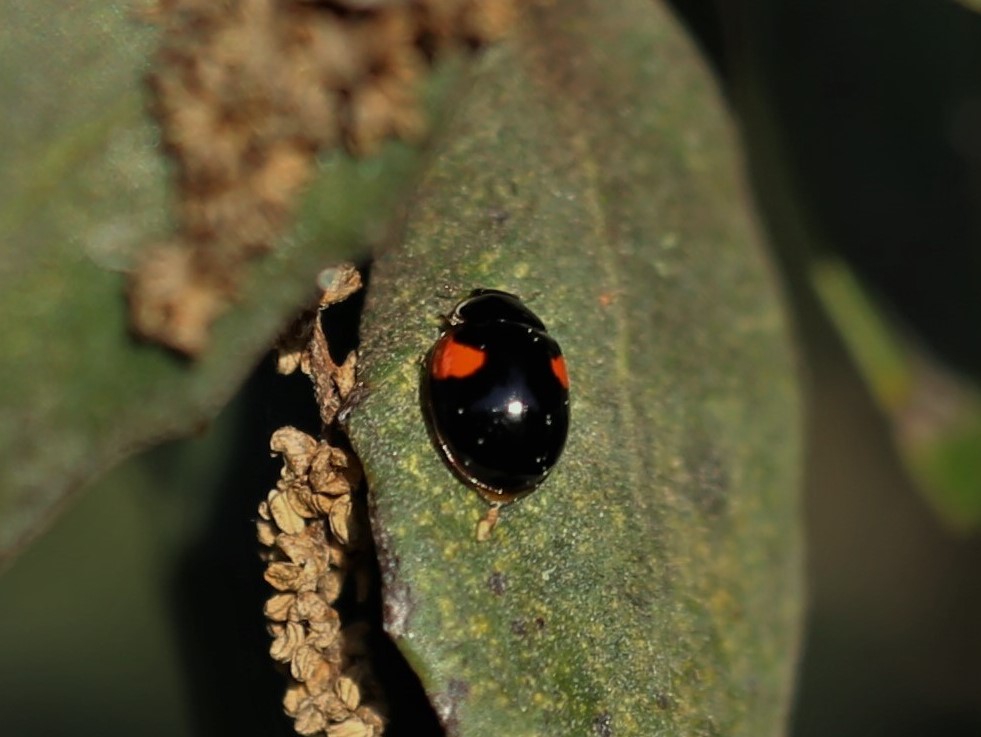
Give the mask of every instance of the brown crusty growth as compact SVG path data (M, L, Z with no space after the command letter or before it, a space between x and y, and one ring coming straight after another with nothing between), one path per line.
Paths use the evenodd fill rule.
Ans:
M339 146L356 156L370 156L386 139L416 140L424 129L417 92L420 80L447 48L479 46L499 36L510 22L513 0L335 0L331 2L301 2L297 0L161 0L147 16L160 27L160 46L149 77L154 112L161 127L164 144L174 159L176 178L176 231L165 241L150 248L132 272L129 290L132 323L137 334L192 356L205 348L211 323L235 297L247 263L271 250L289 223L298 195L312 174L315 154Z

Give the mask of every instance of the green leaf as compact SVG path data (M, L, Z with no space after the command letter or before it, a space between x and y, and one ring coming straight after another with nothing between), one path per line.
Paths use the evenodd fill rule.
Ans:
M981 392L966 379L941 363L900 331L899 327L881 307L867 288L842 261L828 257L815 260L811 273L815 290L881 410L889 418L891 431L907 471L934 510L949 527L967 533L981 525L981 419Z
M739 173L733 133L709 74L675 20L658 3L577 0L533 10L513 41L489 53L442 152L419 189L404 245L375 262L363 320L361 364L369 395L351 418L352 437L368 476L385 585L387 627L415 669L451 735L782 735L795 662L801 605L799 524L800 406L782 306ZM473 531L487 506L452 476L429 441L419 400L420 360L438 334L439 316L475 287L502 288L525 297L564 348L572 383L572 427L564 457L542 489L504 511L490 542L477 543Z
M205 423L226 402L295 311L314 296L317 270L359 253L381 236L421 162L420 151L393 143L372 159L357 163L339 154L327 157L308 192L295 229L276 254L256 267L235 310L217 323L210 353L193 366L155 347L136 343L127 332L124 271L142 248L168 236L168 172L146 104L143 82L156 41L153 26L138 22L130 3L83 0L66 12L62 3L17 1L0 6L0 141L0 313L4 314L0 335L5 357L0 369L0 445L7 455L0 467L0 562L44 526L69 493L125 455L160 439L187 433ZM432 107L444 98L455 72L448 67L429 84Z
M253 517L261 490L254 481L276 475L261 432L269 422L261 381L254 381L202 434L130 458L94 483L82 498L0 575L0 644L5 667L0 670L0 711L5 735L97 734L106 737L144 732L162 735L219 734L263 735L279 733L283 679L267 658L269 640L262 621L262 598L268 593L255 552Z

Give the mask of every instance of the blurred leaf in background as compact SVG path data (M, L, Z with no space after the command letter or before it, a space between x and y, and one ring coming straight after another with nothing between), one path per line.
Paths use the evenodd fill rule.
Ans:
M955 2L808 2L791 4L760 0L705 13L704 5L680 1L718 65L743 126L757 193L794 304L810 386L807 519L811 614L794 723L794 735L974 735L981 732L981 631L981 590L976 573L981 557L977 533L957 534L935 513L938 497L916 482L908 469L951 492L943 498L961 530L970 525L981 486L970 466L981 453L970 428L981 362L981 293L980 208L981 18ZM904 384L912 389L933 373L948 389L927 402L932 413L952 395L960 421L937 425L936 458L918 457L919 447L905 442L901 427L889 423L889 406L875 404ZM876 354L875 371L865 375L869 354Z
M192 438L167 444L131 459L96 483L0 576L0 657L0 706L5 734L55 737L81 734L124 735L129 734L294 735L280 707L284 680L271 663L262 605L269 593L255 543L255 507L278 476L278 462L268 454L271 431L288 422L314 431L318 421L308 382L304 378L278 376L267 359L210 426Z
M888 414L899 450L913 478L950 529L975 533L981 520L981 394L975 386L942 366L910 340L904 340L843 262L826 259L815 264L813 271L816 291L879 406Z
M5 257L0 262L0 342L5 347L0 372L0 445L11 460L0 465L0 563L46 526L70 493L132 452L164 439L190 433L223 406L297 311L316 298L315 276L323 266L364 253L385 236L422 160L422 150L394 142L363 162L337 153L325 156L300 208L298 222L278 253L257 265L231 313L216 326L211 351L193 366L156 347L135 343L127 328L124 273L141 251L169 233L170 175L148 107L144 81L156 40L154 27L139 20L129 4L84 1L67 14L60 3L17 1L0 6L0 99L6 101L0 124L0 237ZM449 64L428 80L424 95L432 111L452 88L459 65Z

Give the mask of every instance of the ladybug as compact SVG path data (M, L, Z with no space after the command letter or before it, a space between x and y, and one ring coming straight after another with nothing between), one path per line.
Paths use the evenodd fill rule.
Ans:
M453 471L494 505L506 504L536 489L546 478L564 449L569 425L569 381L563 354L557 342L549 335L542 321L514 294L490 289L477 289L457 305L447 318L443 332L427 355L421 393L428 424L434 442Z

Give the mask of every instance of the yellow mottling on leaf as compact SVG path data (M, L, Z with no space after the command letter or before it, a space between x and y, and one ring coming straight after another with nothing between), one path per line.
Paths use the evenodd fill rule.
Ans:
M485 617L477 617L472 620L470 630L472 636L477 637L483 637L491 634L492 629L490 621Z

